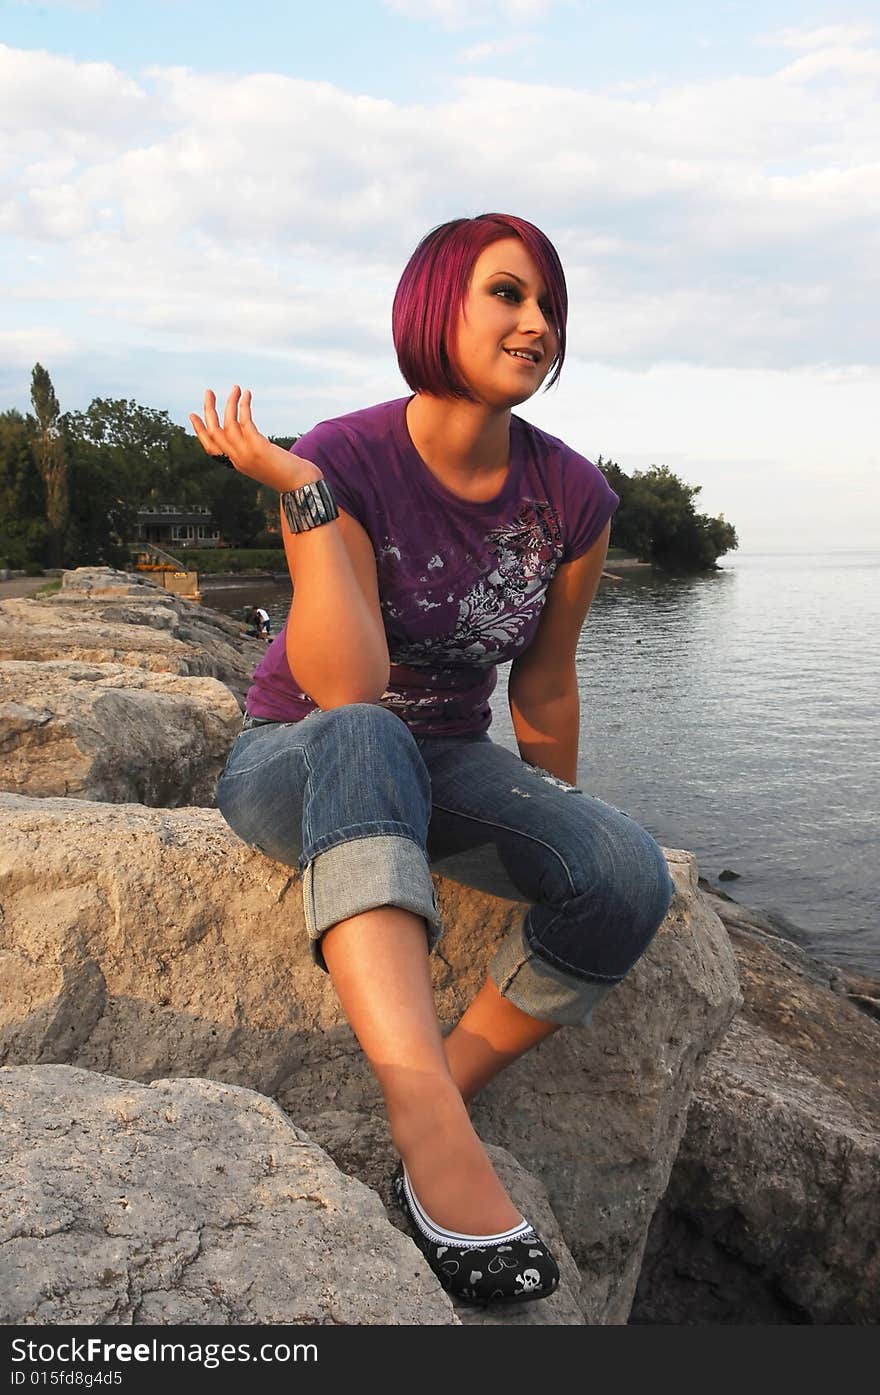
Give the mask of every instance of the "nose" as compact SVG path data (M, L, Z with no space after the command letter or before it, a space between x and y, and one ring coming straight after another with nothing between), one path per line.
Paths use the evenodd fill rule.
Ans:
M521 302L521 313L519 329L523 334L532 333L548 338L555 336L555 328L552 316L548 317L542 310L537 300L529 299Z

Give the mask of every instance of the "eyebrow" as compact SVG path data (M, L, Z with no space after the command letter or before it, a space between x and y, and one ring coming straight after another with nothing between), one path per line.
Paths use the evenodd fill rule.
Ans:
M514 273L507 271L497 271L489 274L490 278L496 275L504 275L509 277L515 281L520 285L525 287L528 283ZM545 293L549 297L549 291Z

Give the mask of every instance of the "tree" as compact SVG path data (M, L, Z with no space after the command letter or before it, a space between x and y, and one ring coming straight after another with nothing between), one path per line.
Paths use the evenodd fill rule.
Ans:
M696 512L695 503L702 487L687 485L665 466L652 466L646 471L627 476L615 462L603 462L601 455L598 462L610 485L620 497L620 505L613 518L611 542L635 553L639 558L669 569L707 570L714 568L718 557L738 545L735 529L720 516L716 519Z
M107 452L90 441L70 436L67 441L71 501L65 555L68 566L97 565L124 567L129 561L128 541L135 536L137 509L121 482L113 460Z
M44 559L47 533L45 490L34 458L32 427L19 411L11 410L0 414L0 565L20 569Z
M203 477L204 500L210 509L214 524L219 530L224 541L234 547L251 547L265 528L264 513L257 503L259 488L257 482L222 464L214 464L207 459Z
M172 422L167 411L144 407L133 400L94 398L86 412L67 413L62 422L67 436L101 448L103 458L116 477L120 491L124 490L135 504L143 504L152 499L171 501L178 488L172 444L176 435L185 436L184 430Z
M68 517L68 494L67 467L64 436L59 426L60 408L49 373L38 362L32 371L31 400L34 410L33 422L35 429L33 448L35 462L44 482L48 530L47 545L49 566L57 566L61 563Z

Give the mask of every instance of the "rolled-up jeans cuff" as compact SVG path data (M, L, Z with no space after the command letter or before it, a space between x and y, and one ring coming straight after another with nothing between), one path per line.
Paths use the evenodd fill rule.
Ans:
M388 905L411 911L425 919L429 954L440 938L443 929L436 895L425 852L411 839L403 836L382 834L343 841L314 857L305 867L302 878L304 911L312 955L317 965L327 971L319 941L324 932L341 921L369 910Z
M525 939L521 921L503 940L490 965L489 974L501 995L525 1013L540 1020L568 1026L587 1027L591 1025L593 1009L615 985L589 982L570 975L540 959Z

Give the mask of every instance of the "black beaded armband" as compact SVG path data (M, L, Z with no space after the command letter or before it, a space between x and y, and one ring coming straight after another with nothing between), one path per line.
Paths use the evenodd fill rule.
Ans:
M281 503L290 531L296 533L306 531L330 522L338 517L338 511L334 499L326 482L322 479L282 493Z

